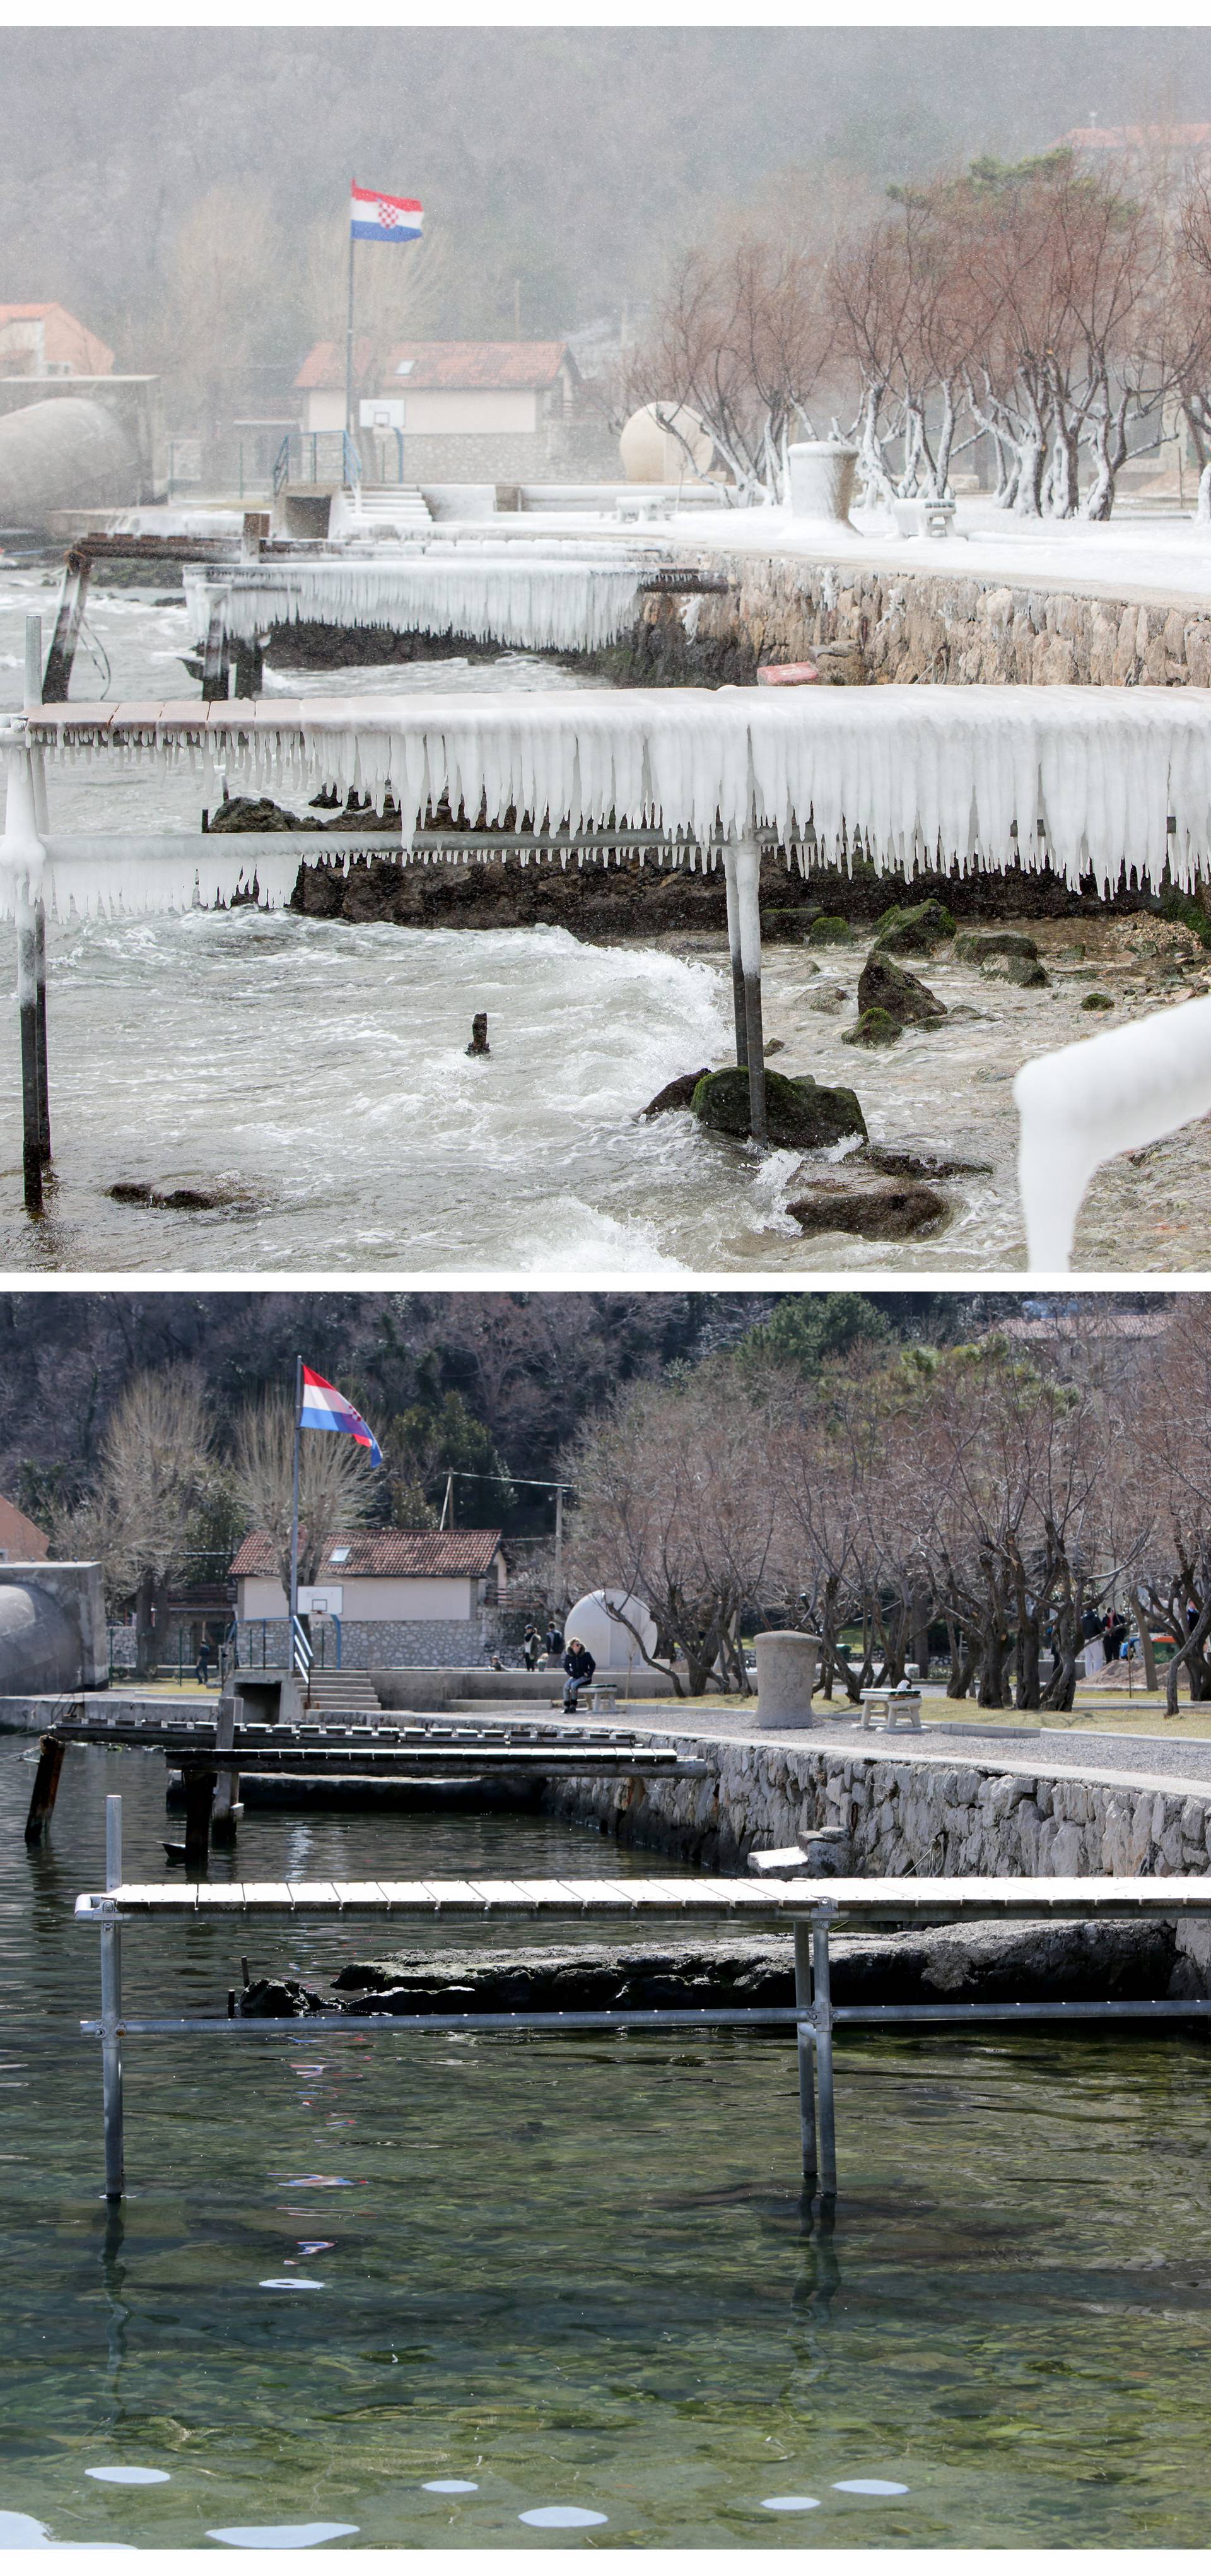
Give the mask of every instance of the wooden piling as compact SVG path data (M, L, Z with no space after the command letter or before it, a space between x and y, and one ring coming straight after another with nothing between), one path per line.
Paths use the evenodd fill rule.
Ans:
M205 1877L208 1861L212 1808L216 1784L216 1771L191 1764L184 1768L185 1810L185 1865L188 1873Z
M25 1828L24 1838L27 1846L34 1847L42 1841L53 1814L66 1748L64 1740L49 1734L43 1734L40 1740L40 1751Z
M62 703L68 700L75 653L89 587L90 563L86 552L73 549L67 556L57 618L42 683L41 703Z
M255 699L261 695L263 684L263 653L258 638L239 640L234 644L232 659L234 663L234 693L237 699ZM226 688L219 688L217 695L226 695Z

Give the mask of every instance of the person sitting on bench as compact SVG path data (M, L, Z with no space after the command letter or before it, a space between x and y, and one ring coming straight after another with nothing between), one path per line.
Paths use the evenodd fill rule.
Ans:
M563 1660L563 1667L566 1677L563 1698L564 1713L577 1714L577 1694L580 1687L592 1681L595 1671L595 1660L589 1651L577 1637L569 1637Z

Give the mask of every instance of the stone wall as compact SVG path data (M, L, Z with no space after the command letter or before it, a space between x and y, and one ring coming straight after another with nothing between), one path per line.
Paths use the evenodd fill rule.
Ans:
M421 1666L454 1667L479 1663L495 1643L492 1614L465 1621L343 1621L341 1669L368 1670L373 1666ZM285 1664L288 1650L287 1622L283 1620L247 1621L239 1624L239 1657L241 1665L254 1669L262 1663ZM324 1670L335 1670L335 1638L333 1634L326 1643Z
M650 598L635 643L636 677L743 679L761 662L811 659L812 648L828 642L858 645L872 681L1211 686L1211 616L1192 604L1147 606L922 569L859 569L779 556L734 556L700 548L685 558L731 578L728 594Z
M479 483L509 485L619 481L621 473L618 443L604 422L592 421L551 421L532 432L426 434L403 432L403 480L415 484Z
M819 1749L710 1742L681 1738L681 1751L713 1760L714 1776L704 1779L549 1782L543 1803L553 1812L601 1825L620 1839L734 1872L754 1847L785 1848L806 1831L839 1824L849 1832L856 1876L971 1876L1202 1875L1211 1867L1211 1791L1171 1795L1146 1786L1087 1783L1040 1770L1006 1771L990 1760L943 1761ZM1211 1992L1211 1921L1177 1928L1185 1991Z

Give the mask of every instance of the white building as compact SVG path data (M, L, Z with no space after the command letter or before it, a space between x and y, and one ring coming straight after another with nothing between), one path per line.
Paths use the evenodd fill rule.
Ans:
M392 425L409 437L535 436L551 421L562 421L574 402L580 376L565 342L401 342L377 365L369 340L354 344L354 399L373 399L392 408ZM294 383L302 398L301 426L308 431L342 430L345 425L345 344L324 340L313 345Z
M508 1579L499 1530L410 1531L365 1529L333 1533L325 1546L313 1588L326 1596L326 1617L333 1629L331 1653L325 1640L325 1661L335 1661L335 1630L339 1621L341 1667L366 1669L403 1665L456 1665L478 1662L495 1636L494 1614L504 1602ZM254 1531L245 1538L232 1564L241 1661L248 1664L285 1661L287 1601L269 1534Z

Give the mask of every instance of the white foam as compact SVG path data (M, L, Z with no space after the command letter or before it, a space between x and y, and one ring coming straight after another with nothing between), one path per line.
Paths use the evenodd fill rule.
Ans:
M86 2468L85 2475L101 2482L120 2485L143 2486L169 2482L171 2474L161 2469L118 2465Z
M820 2506L820 2499L810 2496L781 2496L762 2499L763 2509L780 2512L798 2512L816 2509Z
M326 2285L321 2281L301 2275L293 2275L289 2277L278 2277L261 2280L258 2286L268 2289L281 2290L311 2290L320 2289Z
M450 2480L433 2480L423 2482L424 2491L441 2494L468 2494L478 2492L478 2483L464 2480L452 2479Z
M358 2532L359 2526L337 2523L313 2522L294 2525L225 2527L208 2530L207 2537L234 2547L260 2549L300 2549L319 2545L325 2541L352 2536Z
M910 2491L907 2485L899 2482L876 2479L859 2479L832 2482L837 2492L876 2496L896 2496L906 2494Z

